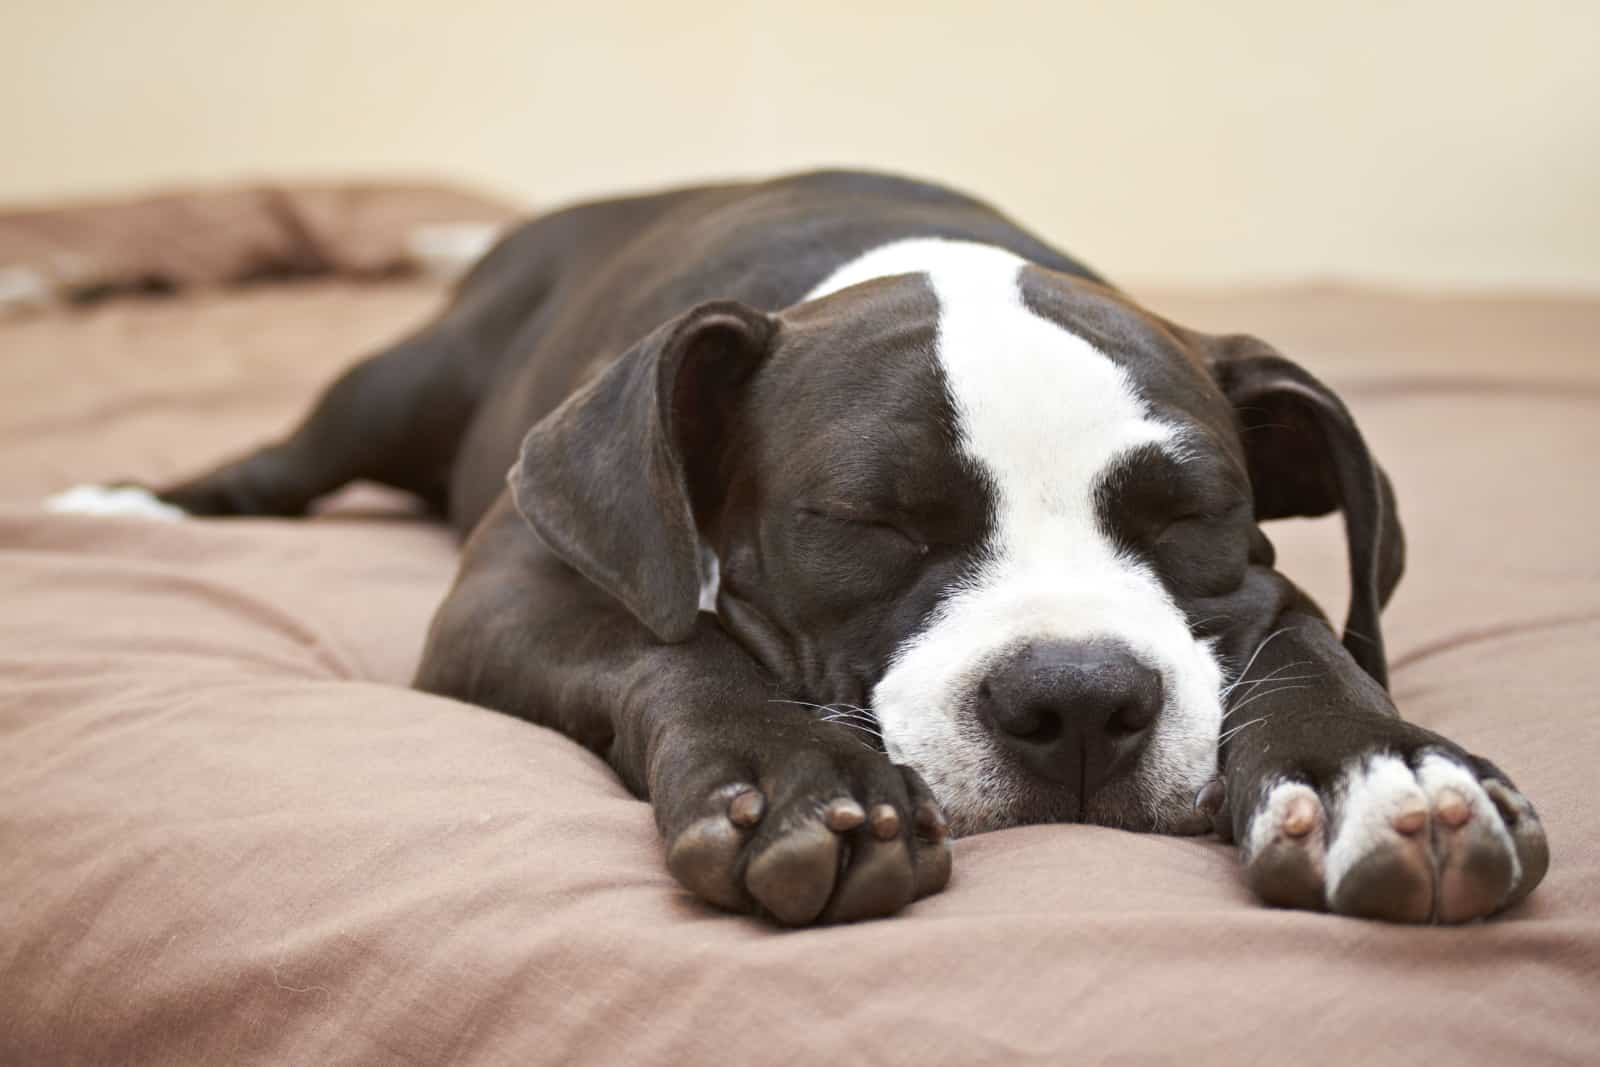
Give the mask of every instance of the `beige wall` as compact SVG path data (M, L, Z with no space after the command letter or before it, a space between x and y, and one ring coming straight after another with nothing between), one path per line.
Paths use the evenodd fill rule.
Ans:
M1600 286L1600 3L1595 0L1433 1L1335 4L1263 0L1178 3L893 4L859 0L550 4L498 0L6 0L0 3L0 199L34 199L247 175L445 173L541 201L713 175L760 173L822 163L868 164L941 177L984 194L1117 277L1137 281L1287 280L1328 276L1429 285Z

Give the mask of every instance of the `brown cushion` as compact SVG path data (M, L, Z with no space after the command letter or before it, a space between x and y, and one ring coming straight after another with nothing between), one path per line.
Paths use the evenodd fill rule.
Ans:
M136 199L0 211L0 309L131 292L172 290L261 279L336 274L360 277L391 273L417 266L416 236L428 227L450 224L502 224L518 214L508 203L448 186L371 182L242 186L167 192Z
M1414 929L1258 908L1240 881L1235 853L1219 844L1061 825L1013 830L960 841L952 887L895 919L838 929L783 933L699 907L665 875L651 818L597 759L550 731L403 688L454 562L449 535L368 497L313 521L147 523L46 516L33 507L43 493L108 475L166 477L283 430L337 365L428 312L439 296L427 287L323 285L41 316L0 327L0 499L0 1063L546 1063L1581 1062L1600 1051L1593 1017L1600 980L1600 818L1589 800L1600 743L1595 660L1600 634L1592 459L1600 445L1600 367L1590 356L1600 304L1553 301L1448 302L1339 292L1152 296L1153 306L1195 326L1259 331L1341 386L1394 477L1411 541L1411 570L1388 617L1397 696L1406 713L1500 762L1539 804L1555 853L1548 881L1512 916L1468 929ZM1343 560L1335 529L1318 522L1275 530L1289 564L1337 607Z

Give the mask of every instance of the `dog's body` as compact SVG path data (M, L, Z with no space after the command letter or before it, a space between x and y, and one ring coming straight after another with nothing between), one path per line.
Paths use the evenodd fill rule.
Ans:
M1148 830L1238 835L1253 888L1268 902L1409 921L1460 921L1493 913L1532 891L1548 861L1534 811L1494 767L1393 713L1377 616L1400 574L1401 546L1389 486L1339 401L1312 377L1252 338L1209 338L1154 317L981 202L933 186L874 174L823 173L584 205L534 220L505 238L472 272L441 319L343 376L290 439L157 495L190 514L300 514L318 497L358 477L409 489L470 535L456 584L434 621L418 685L556 727L603 755L655 807L674 874L707 901L796 923L882 915L943 886L951 868L946 824L968 833L1023 822L1081 820ZM1342 509L1351 546L1352 606L1343 647L1305 596L1276 571L1259 520Z

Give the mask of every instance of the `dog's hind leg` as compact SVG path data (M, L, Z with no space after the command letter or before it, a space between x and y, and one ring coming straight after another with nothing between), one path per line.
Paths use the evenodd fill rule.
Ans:
M357 480L370 480L419 495L431 510L444 511L449 466L475 404L466 369L450 366L471 354L459 351L448 314L404 341L349 368L325 391L299 426L283 439L221 464L200 475L158 488L125 483L108 486L81 486L49 499L44 506L53 511L169 518L182 516L295 516L304 514L317 499Z
M195 515L300 515L317 499L357 480L371 481L416 494L433 513L449 514L451 471L480 401L508 356L527 350L566 263L580 239L594 239L593 209L571 209L533 220L510 233L487 254L463 281L446 313L413 336L349 369L326 390L310 414L288 437L202 475L156 491L157 501Z
M625 238L637 224L666 202L666 197L647 197L632 201L583 206L552 213L518 227L491 249L461 283L447 311L416 334L350 368L327 389L301 424L285 438L190 479L156 489L87 487L63 493L46 504L54 510L153 515L290 516L304 514L316 500L354 481L368 480L416 494L433 513L448 514L454 463L483 397L508 359L530 351L564 271L580 246L599 247Z
M287 437L201 475L154 491L156 500L195 516L293 516L305 513L314 501L356 480L369 480L418 495L431 510L443 512L448 495L448 477L456 450L476 403L476 390L469 386L474 352L462 351L448 316L410 338L351 367L325 391L304 421Z

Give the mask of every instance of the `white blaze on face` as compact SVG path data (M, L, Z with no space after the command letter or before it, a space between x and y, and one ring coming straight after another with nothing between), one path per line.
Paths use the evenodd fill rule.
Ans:
M1098 637L1120 641L1163 676L1167 700L1144 752L1124 782L1110 783L1088 802L1091 817L1159 828L1189 813L1195 793L1214 775L1220 718L1220 670L1208 647L1194 639L1183 614L1147 566L1119 552L1097 519L1095 489L1114 462L1134 448L1153 445L1179 451L1179 431L1152 418L1125 371L1091 343L1027 309L1019 284L1024 261L998 248L963 242L922 239L892 243L846 265L811 294L816 297L877 276L925 272L939 303L937 355L953 401L965 452L987 475L997 497L993 535L975 575L948 594L927 625L899 648L871 700L890 756L917 769L939 797L958 832L973 832L1030 818L1025 808L1048 788L1003 758L970 710L973 691L996 660L1025 641Z

